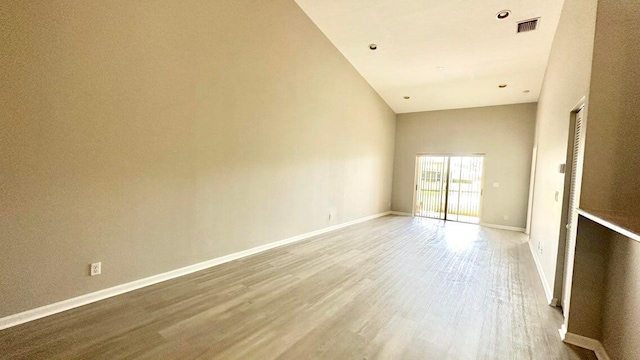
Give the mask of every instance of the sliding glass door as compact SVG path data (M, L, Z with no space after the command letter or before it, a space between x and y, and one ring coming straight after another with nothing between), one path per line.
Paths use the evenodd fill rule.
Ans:
M448 157L442 156L419 156L417 160L416 192L415 215L417 216L441 219L445 219L446 203L447 178L449 162Z
M414 215L424 217L473 223L479 223L482 197L483 155L464 156L432 155L421 155L417 157L416 170L415 204Z

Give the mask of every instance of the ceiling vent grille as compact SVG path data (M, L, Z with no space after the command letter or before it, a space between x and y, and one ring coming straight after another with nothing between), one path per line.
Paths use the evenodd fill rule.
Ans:
M540 18L537 18L528 20L518 22L517 27L517 33L527 32L537 30L539 23Z

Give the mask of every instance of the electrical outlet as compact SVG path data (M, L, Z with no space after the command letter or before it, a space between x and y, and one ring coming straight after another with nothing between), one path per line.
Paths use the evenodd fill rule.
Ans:
M509 218L508 214L507 216L506 214L503 218L505 219L503 220L508 220Z
M100 275L101 273L101 262L96 262L98 263L92 263L90 266L90 275L93 276Z

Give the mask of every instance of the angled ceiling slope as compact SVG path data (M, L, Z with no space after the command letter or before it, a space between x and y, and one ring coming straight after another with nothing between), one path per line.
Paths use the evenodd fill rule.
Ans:
M425 0L296 0L299 6L392 108L398 113L534 102L538 99L553 39L564 0L509 1ZM540 17L537 30L517 34L518 22ZM501 20L495 18L499 11L509 9L511 15ZM377 44L377 50L369 50L369 44ZM499 84L507 84L506 88L499 88Z

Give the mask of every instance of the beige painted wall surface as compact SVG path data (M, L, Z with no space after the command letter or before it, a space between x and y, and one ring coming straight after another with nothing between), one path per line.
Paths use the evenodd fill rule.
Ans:
M603 344L611 359L640 359L640 335L638 331L640 327L640 244L622 235L615 233L610 239L610 257L608 266L606 295L603 307L604 308L602 338Z
M83 1L3 2L1 30L0 120L0 317L14 313L388 210L391 194L395 115L390 109L291 0L235 1L127 1L91 2ZM102 261L103 275L89 278L88 263Z
M637 0L599 0L593 59L589 113L588 134L586 140L583 188L581 205L587 209L621 210L625 212L631 212L640 218L640 182L638 178L640 174L640 25L640 5Z
M485 159L484 192L481 222L499 225L524 228L526 223L529 182L535 123L536 103L402 114L397 116L392 209L396 211L412 213L412 208L416 153L486 153ZM491 187L494 182L500 183L498 188ZM505 215L509 216L509 220L504 220Z
M640 359L640 337L638 333L640 326L640 260L640 243L581 216L578 227L578 239L576 249L576 256L572 286L570 312L568 320L568 332L601 341L611 359Z
M577 238L575 256L567 331L574 334L598 340L602 339L602 316L605 300L610 239L612 235L612 231L584 217L578 217Z
M586 140L582 204L585 209L601 209L620 210L640 219L640 111L640 40L640 7L637 0L599 0L598 4L589 110L588 136ZM620 234L613 234L609 240L610 254L608 265L606 295L604 305L602 341L611 359L640 359L640 244Z
M565 0L563 9L551 52L540 97L536 119L536 141L538 148L531 230L531 240L535 249L542 249L537 253L548 289L552 289L553 297L560 299L562 277L555 279L558 254L562 209L562 201L564 194L564 174L559 173L558 166L566 161L571 111L581 98L588 95L593 47L596 7L596 0ZM559 201L555 200L555 191L559 191ZM586 114L588 122L591 114Z

